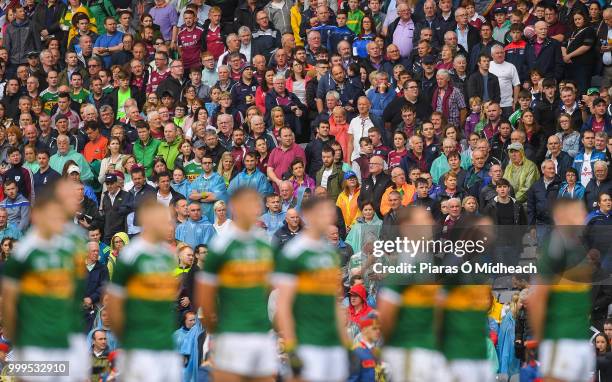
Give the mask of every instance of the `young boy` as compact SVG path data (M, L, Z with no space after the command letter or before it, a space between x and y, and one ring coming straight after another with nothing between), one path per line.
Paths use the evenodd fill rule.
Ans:
M510 115L509 120L513 128L515 128L522 115L524 111L529 110L532 99L531 94L527 89L521 89L518 96L519 108L515 112Z
M333 53L337 52L337 47L339 42L343 40L347 41L352 44L355 35L351 29L347 25L348 16L346 11L339 11L336 17L337 26L332 28L329 34L327 45L328 51Z
M509 32L511 23L507 18L506 9L502 7L498 7L494 9L494 18L493 39L503 44L507 41L507 33Z
M364 19L365 14L359 7L359 0L348 0L348 4L347 21L347 26L355 35L359 35L361 32L361 24L363 17Z
M414 206L419 206L423 207L434 215L436 202L429 194L429 182L424 178L419 177L416 181L416 195L415 199L413 203ZM438 216L433 216L435 220Z
M509 33L512 41L505 46L505 60L515 66L518 72L519 76L521 82L525 82L528 78L528 72L525 54L526 41L523 38L524 24L520 23L513 23L510 27Z

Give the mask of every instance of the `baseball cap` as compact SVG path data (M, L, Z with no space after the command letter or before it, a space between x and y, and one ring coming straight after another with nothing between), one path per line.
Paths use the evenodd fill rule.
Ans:
M427 56L423 57L422 62L424 64L433 64L435 63L435 59L433 55L425 55Z
M37 57L39 56L39 52L35 51L31 51L26 54L27 59L28 58L33 57Z
M353 171L350 170L344 173L344 179L347 180L353 177L357 177L356 173Z
M80 168L76 165L70 165L67 170L67 173L70 174L74 172L76 172L80 174L81 172Z
M252 65L248 63L244 65L243 65L240 70L240 74L241 73L248 68L251 68L252 70Z
M493 14L503 13L506 13L506 9L502 7L496 7L495 9L494 7Z
M117 176L114 174L108 174L105 176L104 183L113 183L117 182Z
M205 143L204 142L200 140L196 140L196 141L193 145L194 148L197 149L203 148L205 147Z
M587 89L586 94L587 95L589 96L595 94L600 94L600 93L599 89L595 87L592 87Z
M512 150L521 151L523 150L523 145L521 143L515 142L513 143L511 143L508 147L508 151Z

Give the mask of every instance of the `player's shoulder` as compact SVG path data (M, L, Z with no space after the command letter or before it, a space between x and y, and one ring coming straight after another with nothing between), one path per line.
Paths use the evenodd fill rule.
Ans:
M164 251L164 247L155 245L147 242L140 237L136 237L122 250L118 260L126 264L131 264L135 263L140 256L157 252Z

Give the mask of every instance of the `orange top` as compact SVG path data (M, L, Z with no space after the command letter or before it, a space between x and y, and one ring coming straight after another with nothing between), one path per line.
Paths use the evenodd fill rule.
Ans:
M391 208L388 198L390 193L395 190L402 194L401 206L408 206L413 200L415 192L415 187L411 184L405 183L401 188L397 188L393 186L388 187L384 193L381 200L380 211L383 216L389 212Z
M89 141L85 146L82 153L86 160L90 163L95 160L102 160L106 155L106 150L109 142L107 138L101 135L94 141Z

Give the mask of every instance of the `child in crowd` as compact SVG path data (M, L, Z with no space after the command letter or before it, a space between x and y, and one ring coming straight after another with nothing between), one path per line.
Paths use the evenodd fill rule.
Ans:
M481 118L482 102L481 98L477 96L474 96L469 99L469 104L471 111L470 115L466 119L464 130L464 136L468 137L475 132L476 125L480 122Z

